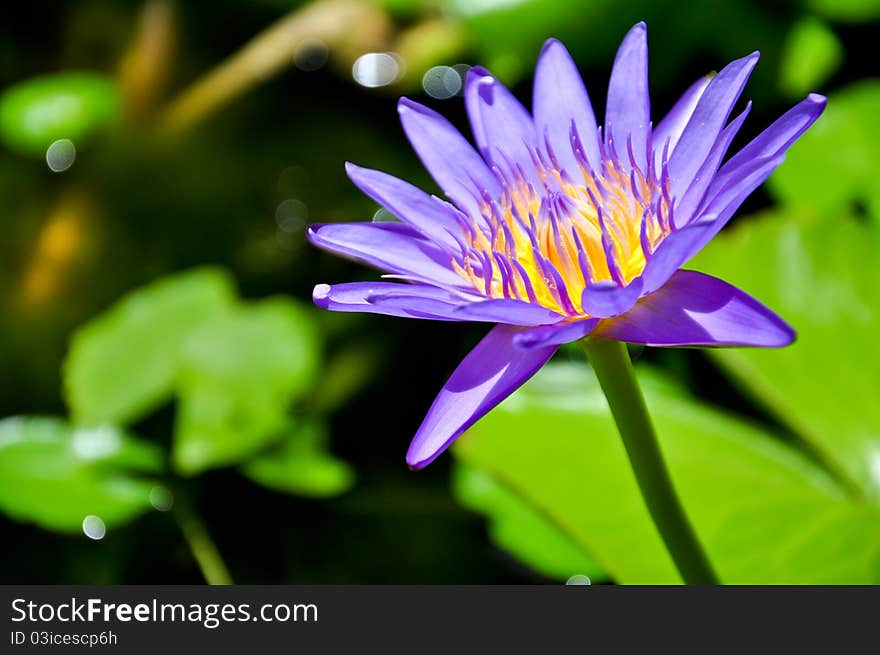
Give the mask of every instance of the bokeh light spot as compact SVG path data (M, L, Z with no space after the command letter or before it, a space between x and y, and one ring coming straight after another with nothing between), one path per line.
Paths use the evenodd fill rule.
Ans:
M103 539L106 533L106 525L100 517L93 515L87 515L83 520L82 527L84 534L92 540L99 540Z
M592 585L590 578L588 576L581 574L577 574L572 576L566 581L566 585L578 586L583 585Z
M380 207L374 214L372 218L372 222L376 223L385 222L399 222L396 216L390 212L386 209Z
M318 70L324 66L328 60L329 52L327 45L319 39L313 38L305 38L297 47L294 56L294 63L297 68L303 71L309 72Z
M275 216L275 220L278 227L281 231L289 233L300 231L305 225L305 223L308 218L308 207L300 200L293 198L288 198L280 203L276 209Z
M392 53L366 53L358 58L354 63L352 69L352 75L356 82L364 87L373 88L385 86L394 82L401 75L401 68L399 60Z
M55 172L62 172L67 170L74 164L76 157L76 149L74 143L69 139L60 139L53 142L46 151L46 161L49 169Z
M438 99L448 99L454 97L461 91L463 84L462 78L460 74L455 68L448 66L434 66L425 73L422 80L422 85L426 93L432 97Z
M149 493L149 500L154 509L164 512L169 510L173 507L174 500L172 492L164 486L157 485L152 488Z

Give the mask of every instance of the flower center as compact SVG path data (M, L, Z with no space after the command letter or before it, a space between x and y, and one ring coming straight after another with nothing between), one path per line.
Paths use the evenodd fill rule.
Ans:
M548 154L534 153L535 169L530 179L518 166L512 173L494 167L504 189L500 198L481 197L481 214L467 225L462 260L454 263L456 270L480 292L491 298L512 298L539 304L569 316L586 316L580 300L585 288L598 282L611 281L624 287L641 274L649 257L674 227L668 177L664 161L657 172L650 152L645 170L638 166L629 148L629 166L624 166L611 147L602 148L602 162L596 171L589 166L574 132L571 141L579 171L571 172L562 168L548 148Z

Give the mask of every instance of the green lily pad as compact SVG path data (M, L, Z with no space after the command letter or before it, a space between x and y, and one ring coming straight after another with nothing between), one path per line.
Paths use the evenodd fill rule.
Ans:
M107 423L124 425L140 418L171 398L176 382L183 344L200 325L230 311L235 301L234 285L227 274L217 269L198 269L165 278L132 292L75 333L64 367L64 391L74 422L85 425Z
M811 205L825 211L839 212L849 205L868 204L869 214L880 217L880 188L876 182L880 177L880 123L875 119L880 112L880 80L863 80L829 96L828 106L822 117L790 149L785 163L771 178L769 184L773 193L784 203Z
M831 19L855 23L872 21L880 16L880 0L809 0L808 5L816 12Z
M321 498L331 497L344 493L354 484L355 477L352 468L345 462L336 457L327 449L328 435L324 426L316 421L295 422L290 426L289 433L275 448L249 461L242 466L242 472L257 483L279 492L308 497Z
M608 580L607 576L593 559L557 525L551 521L547 515L531 505L520 495L495 479L484 471L458 462L453 471L452 481L454 493L463 506L486 515L489 521L489 533L495 543L534 570L547 577L564 581L576 575L585 575L593 582L604 582Z
M42 527L60 532L83 533L85 520L110 528L118 526L151 509L150 494L157 484L141 475L160 473L162 466L162 453L159 448L129 436L114 427L73 428L60 419L35 417L13 417L0 421L0 510L16 520L36 523Z
M695 267L723 278L749 292L779 312L799 332L795 344L780 350L744 349L712 350L711 354L750 393L789 426L861 494L880 502L880 350L875 346L880 329L880 270L874 262L880 239L877 222L854 217L842 211L822 215L803 205L747 219L714 241L694 262Z
M838 68L842 62L844 53L843 45L832 30L820 20L813 18L805 18L796 23L791 29L785 41L780 74L780 83L783 90L790 96L803 96L818 89Z
M77 144L114 121L118 117L121 105L119 90L112 79L100 74L85 72L65 72L29 79L7 88L0 96L0 138L9 147L26 155L44 155L48 147L56 140L69 139Z
M310 308L288 299L277 298L246 305L205 324L190 336L182 354L178 391L179 400L172 457L175 467L183 474L191 475L213 467L235 464L251 456L282 436L291 404L310 389L316 378L319 362L319 339Z
M699 403L643 366L637 369L678 492L700 538L724 583L876 583L880 566L880 514L878 508L851 500L841 486L813 461L753 425ZM458 457L515 490L565 531L616 583L673 583L681 581L647 513L602 392L586 364L551 364L462 437L453 450Z

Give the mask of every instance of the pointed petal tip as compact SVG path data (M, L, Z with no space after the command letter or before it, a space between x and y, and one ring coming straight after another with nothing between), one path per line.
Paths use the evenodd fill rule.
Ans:
M370 169L359 166L347 160L344 165L344 169L347 176L356 186L360 187L359 182Z
M346 174L353 183L364 192L363 186L376 178L377 175L382 175L381 171L360 166L350 162L346 162L344 166Z
M493 98L496 87L499 83L497 79L484 69L475 72L473 68L468 71L466 85L470 88L475 88L478 95L479 99L492 106Z
M323 283L315 286L313 290L312 297L314 304L321 308L325 308L329 305L328 299L331 292L331 286Z
M823 95L816 93L809 93L805 99L807 101L820 106L824 109L827 104L827 97Z
M567 52L567 50L563 43L557 38L551 37L546 40L542 46L540 53L542 55L554 48L558 47Z
M797 339L797 333L795 329L786 322L779 318L779 332L772 339L768 339L767 343L762 347L773 348L781 348L786 347L794 343Z
M493 77L491 73L485 68L479 65L476 65L467 70L467 78L469 79L473 78L473 79L485 77Z
M597 336L658 347L742 347L781 348L792 343L796 336L794 329L775 312L742 290L718 278L690 270L682 269L677 271L661 289L646 297L626 314L602 322Z
M438 457L442 451L436 453L431 456L426 456L422 453L416 452L411 447L406 456L406 462L409 469L414 472L422 470L426 467Z
M647 25L644 21L640 21L628 30L621 41L621 48L627 42L634 38L646 44L647 40Z
M402 116L410 111L413 111L423 113L426 108L425 106L407 97L402 96L398 101L397 105L398 113Z

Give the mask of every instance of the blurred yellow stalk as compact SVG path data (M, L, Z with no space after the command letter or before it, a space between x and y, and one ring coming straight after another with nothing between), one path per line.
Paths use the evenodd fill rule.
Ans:
M170 70L175 49L175 33L174 10L171 0L148 0L141 11L132 41L122 58L117 75L124 99L126 115L136 117L148 114L154 107L165 87Z
M88 214L89 205L84 196L77 191L70 191L62 195L39 234L30 264L24 274L22 284L22 298L27 305L38 305L52 298L58 291L78 253L82 250L85 239L85 219Z
M305 39L317 39L323 41L329 50L337 52L347 59L386 43L392 27L384 11L374 4L361 0L317 0L287 15L256 36L239 51L220 64L175 99L160 118L160 128L167 133L175 133L197 122L232 99L241 95L258 83L292 63L298 48Z

